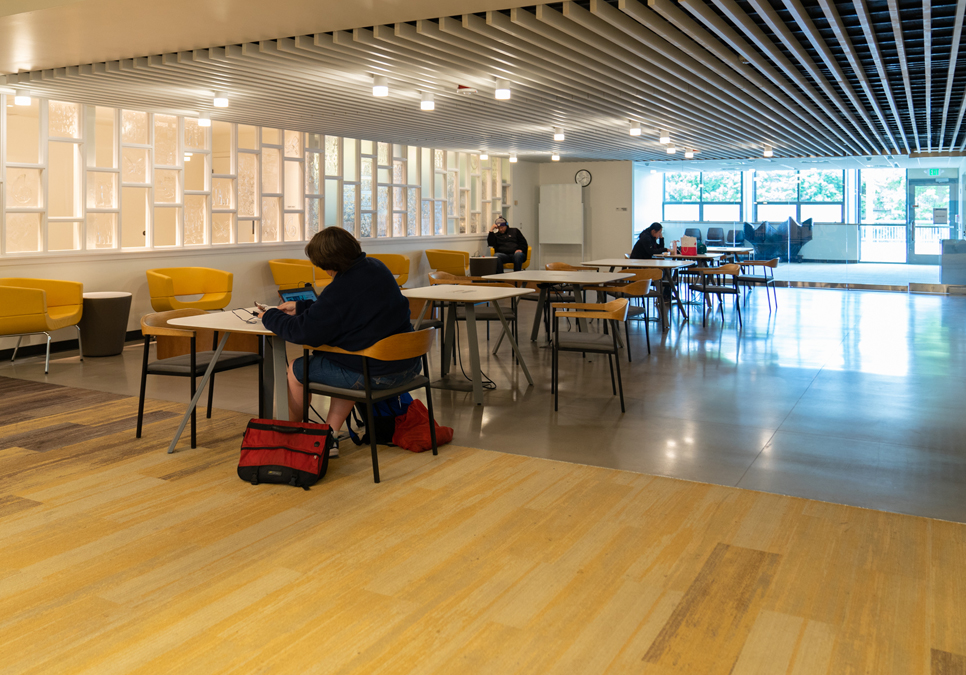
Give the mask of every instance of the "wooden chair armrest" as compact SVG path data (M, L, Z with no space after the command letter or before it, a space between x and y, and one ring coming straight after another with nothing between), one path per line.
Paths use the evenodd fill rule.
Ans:
M561 313L555 316L561 316L569 319L574 318L580 318L595 319L608 318L608 313L600 311L596 312L592 311L569 311Z
M551 307L555 309L561 308L564 309L571 309L578 310L576 309L587 310L600 309L601 305L597 303L551 303Z

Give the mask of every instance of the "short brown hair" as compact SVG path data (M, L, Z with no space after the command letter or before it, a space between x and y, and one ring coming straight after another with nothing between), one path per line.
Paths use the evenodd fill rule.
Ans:
M315 234L305 248L305 252L310 261L316 266L324 270L332 270L336 272L345 272L362 253L361 246L354 236L347 231L337 226L325 228Z

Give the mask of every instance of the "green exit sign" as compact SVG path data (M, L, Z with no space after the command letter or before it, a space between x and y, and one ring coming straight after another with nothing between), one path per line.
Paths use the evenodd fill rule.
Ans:
M929 176L939 176L941 173L941 169L929 169Z

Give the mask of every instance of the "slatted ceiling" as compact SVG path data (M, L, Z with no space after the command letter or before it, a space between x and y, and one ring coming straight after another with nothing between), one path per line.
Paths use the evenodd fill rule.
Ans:
M817 3L791 0L583 0L309 35L13 75L7 84L23 82L39 96L181 114L210 111L214 119L465 151L516 152L521 158L547 162L553 149L565 159L682 160L685 147L698 149L700 159L728 161L760 157L764 145L772 145L777 157L902 155L965 150L966 68L962 31L966 0L821 0ZM371 74L386 74L391 81L389 99L371 97ZM514 91L511 101L493 100L494 79L508 78ZM228 90L232 106L226 110L210 108L213 91ZM668 129L679 154L670 157L656 138L660 129ZM419 91L435 94L436 111L419 111ZM480 93L465 98L454 93L457 83L476 87ZM563 126L567 137L563 143L552 142L551 127ZM642 122L642 137L628 136L629 119Z

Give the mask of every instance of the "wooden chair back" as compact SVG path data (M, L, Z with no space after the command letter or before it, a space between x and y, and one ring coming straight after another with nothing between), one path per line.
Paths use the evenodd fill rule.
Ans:
M661 269L651 268L624 268L620 271L623 273L630 273L634 274L634 278L625 280L629 283L643 280L656 281L661 280L663 276Z
M552 262L545 265L545 269L549 271L597 271L597 267L576 266L561 262Z
M472 283L472 278L464 276L459 276L443 271L436 271L429 274L430 284L433 285L440 285L467 284Z
M740 266L768 267L773 269L778 267L779 261L778 257L767 261L756 261L758 260L742 261Z
M355 351L349 351L336 347L325 345L318 347L306 347L317 351L351 355L362 356L382 361L389 361L413 358L422 356L427 353L431 347L436 329L431 328L418 331L396 334L379 341L366 349Z
M629 302L627 298L619 298L606 303L553 303L552 307L556 313L563 315L569 318L581 318L625 321L627 315Z
M741 267L737 262L716 267L708 267L692 268L692 272L706 276L724 276L728 275L735 276L739 275Z

